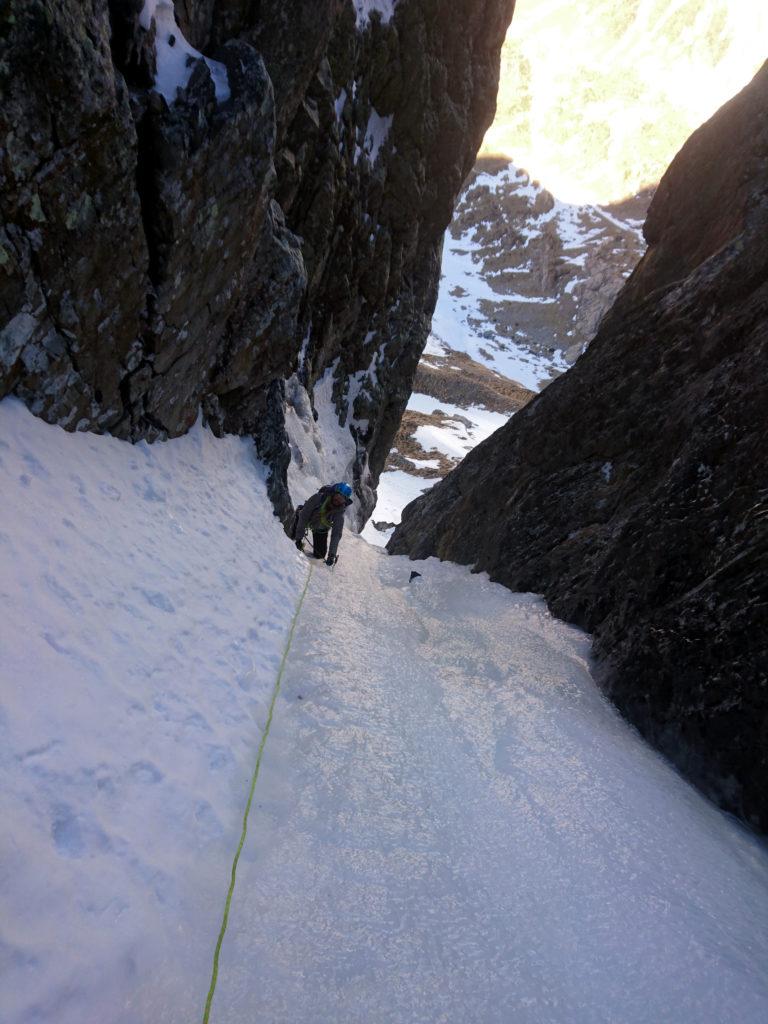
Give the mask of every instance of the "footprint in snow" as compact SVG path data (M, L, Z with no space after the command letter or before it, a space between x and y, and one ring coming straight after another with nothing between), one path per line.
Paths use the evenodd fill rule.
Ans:
M200 801L196 804L195 811L195 818L205 835L211 838L217 838L223 835L223 827L212 807L207 801Z
M141 592L148 603L157 608L171 614L175 613L175 607L169 598L161 592L151 592L142 589Z
M74 595L50 573L46 573L44 577L45 582L48 589L52 594L65 604L68 609L74 612L81 612L81 607L80 603Z
M51 829L52 837L59 853L68 858L76 859L109 851L111 846L109 838L98 825L82 814L76 814L68 805L60 804L54 810L54 818Z
M212 732L211 728L206 719L202 715L197 712L193 712L184 719L184 725L204 732Z
M106 482L101 482L99 485L100 492L107 497L115 501L119 501L121 497L121 492L114 486Z
M28 452L23 454L22 458L27 467L32 474L39 479L46 480L50 479L50 474L40 461L32 454Z
M54 739L38 747L31 748L24 752L16 755L16 760L20 762L24 762L28 760L42 756L61 746L61 741Z
M158 784L164 777L164 775L153 763L146 761L141 761L133 763L129 770L130 776L136 781L145 784Z
M216 771L221 770L232 765L235 762L233 756L227 748L220 746L208 746L208 761L210 769Z

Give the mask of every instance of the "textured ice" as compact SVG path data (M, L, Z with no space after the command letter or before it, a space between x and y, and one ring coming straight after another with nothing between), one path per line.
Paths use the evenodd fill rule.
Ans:
M355 540L331 579L320 577L288 667L284 710L267 765L252 853L244 869L215 1005L222 1021L247 1021L254 1005L277 1024L337 1021L514 1024L658 1024L711 1024L732 1019L758 1024L768 1009L768 863L764 848L703 800L630 730L599 695L589 674L586 637L552 619L535 597L517 595L453 565L383 557ZM412 568L423 575L408 584Z
M337 360L315 384L313 390L315 419L308 393L295 375L286 384L285 424L291 448L291 462L288 469L288 482L290 494L295 506L303 502L325 484L345 480L351 482L353 478L353 469L357 454L357 444L349 428L353 422L352 407L363 375L354 375L348 380L347 389L348 407L345 422L340 424L333 394Z

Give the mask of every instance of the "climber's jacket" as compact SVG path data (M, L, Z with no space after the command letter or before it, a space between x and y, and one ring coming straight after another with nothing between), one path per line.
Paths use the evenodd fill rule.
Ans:
M299 510L295 536L296 540L303 537L307 529L311 528L314 532L324 532L331 531L328 557L332 559L336 554L343 530L345 509L352 503L351 499L345 497L345 504L336 508L330 503L335 490L334 486L325 486L309 498Z

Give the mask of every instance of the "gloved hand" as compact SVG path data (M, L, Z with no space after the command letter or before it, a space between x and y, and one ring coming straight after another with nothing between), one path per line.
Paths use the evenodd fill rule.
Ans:
M325 563L327 566L331 567L335 564L336 558L334 557L330 557L326 558Z
M296 548L300 551L303 551L303 538L300 538L296 540L295 544Z

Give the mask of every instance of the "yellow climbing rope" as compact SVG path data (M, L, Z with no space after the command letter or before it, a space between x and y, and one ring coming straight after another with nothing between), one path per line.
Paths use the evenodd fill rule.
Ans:
M215 948L211 981L204 1009L203 1024L209 1024L211 1007L218 977L218 970L220 953L227 926L235 886L237 866L246 839L248 819L265 745L270 730L275 704L280 688L288 655L291 647L296 626L312 575L314 564L310 564L309 572L292 620L269 707L267 719L258 749L255 766L251 781L249 793L244 813L241 834L232 865L230 883L225 903L223 918Z

